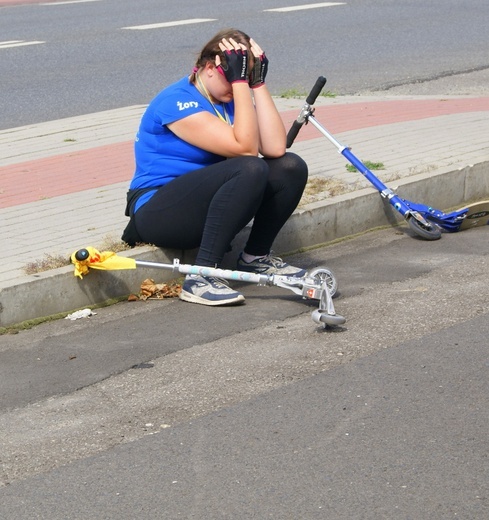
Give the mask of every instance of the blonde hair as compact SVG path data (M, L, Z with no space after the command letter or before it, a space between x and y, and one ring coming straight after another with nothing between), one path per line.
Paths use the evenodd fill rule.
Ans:
M245 45L250 53L250 37L242 31L233 28L221 29L217 34L216 34L205 44L197 58L195 64L193 71L189 79L192 83L196 78L196 72L203 67L209 62L215 64L215 58L218 54L222 63L226 64L226 54L220 50L219 44L223 38L229 39L232 38L237 42ZM252 54L249 60L251 68L253 63L253 57Z

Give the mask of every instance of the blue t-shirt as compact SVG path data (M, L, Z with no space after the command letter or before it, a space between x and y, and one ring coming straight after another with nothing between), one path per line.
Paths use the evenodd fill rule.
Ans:
M213 106L224 116L223 107L219 105L214 105L201 94L194 84L190 83L188 77L185 77L161 91L150 103L143 115L135 141L135 158L136 166L135 173L130 185L130 189L161 187L174 179L191 171L225 160L225 157L198 148L181 139L168 129L167 125L196 113L207 111L216 116ZM139 198L135 206L135 211L151 198L157 189L144 194ZM224 104L231 123L234 119L234 102Z

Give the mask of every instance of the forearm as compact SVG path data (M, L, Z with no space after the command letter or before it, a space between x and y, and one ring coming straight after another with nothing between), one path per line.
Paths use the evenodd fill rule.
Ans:
M243 155L258 155L259 147L259 130L257 114L253 104L253 99L248 84L243 82L233 83L233 94L235 110L233 129L236 141L244 151Z
M260 142L260 152L267 157L281 157L286 152L286 131L281 117L267 88L266 84L257 88L253 89L254 99Z

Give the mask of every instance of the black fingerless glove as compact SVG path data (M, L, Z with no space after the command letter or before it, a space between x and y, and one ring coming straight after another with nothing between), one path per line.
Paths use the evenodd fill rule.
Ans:
M225 62L220 65L228 82L232 83L239 82L248 82L248 50L239 50L237 51L234 50L225 52Z
M268 67L269 61L264 52L261 56L255 58L255 62L250 76L249 85L252 88L256 88L264 84L266 75L268 71Z

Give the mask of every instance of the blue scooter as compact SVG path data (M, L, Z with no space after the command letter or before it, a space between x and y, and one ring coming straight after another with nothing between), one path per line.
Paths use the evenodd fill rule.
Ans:
M287 148L290 148L303 125L309 122L323 134L338 150L379 192L404 218L414 233L427 240L436 240L442 237L441 229L450 232L454 232L469 228L489 224L489 201L479 202L453 212L447 213L423 204L415 203L400 197L375 176L371 170L351 152L350 148L342 144L329 133L317 120L314 116L314 103L326 83L326 77L320 76L307 97L298 117L293 123L287 135Z

